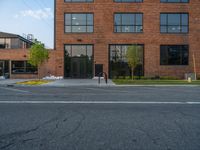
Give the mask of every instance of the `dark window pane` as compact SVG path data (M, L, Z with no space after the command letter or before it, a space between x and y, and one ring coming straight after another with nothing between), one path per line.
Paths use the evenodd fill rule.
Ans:
M65 45L65 57L64 59L65 67L64 71L65 77L80 78L92 78L93 76L93 46L91 45Z
M21 73L24 74L29 73L34 74L32 73L37 73L37 68L33 66L26 61L12 61L12 72L13 74L17 74Z
M142 45L110 45L110 61L109 59L110 63L110 77L112 78L116 78L127 77L131 75L131 69L128 64L126 54L128 49L133 47L134 50L137 51L137 54L139 61L137 65L134 70L134 75L140 76L143 75L143 54L144 46Z
M163 65L188 65L189 55L189 51L188 46L182 45L165 45L160 47L160 64Z

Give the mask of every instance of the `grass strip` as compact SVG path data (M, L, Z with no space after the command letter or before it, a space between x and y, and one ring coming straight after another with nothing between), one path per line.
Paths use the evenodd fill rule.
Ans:
M200 85L200 80L196 80L196 81L189 82L186 80L139 80L123 79L114 79L112 80L115 84L120 85Z

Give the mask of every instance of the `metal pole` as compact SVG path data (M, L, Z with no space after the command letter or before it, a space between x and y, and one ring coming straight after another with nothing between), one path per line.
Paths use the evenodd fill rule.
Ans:
M197 79L196 76L196 66L195 55L193 51L193 61L194 65L193 63L194 69L195 77L195 81Z
M107 78L107 74L105 72L105 79L106 85L108 83Z
M98 78L98 84L100 84L100 79L101 73L99 73Z

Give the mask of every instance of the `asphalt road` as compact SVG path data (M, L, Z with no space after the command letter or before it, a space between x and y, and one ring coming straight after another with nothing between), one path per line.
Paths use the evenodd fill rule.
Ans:
M65 88L41 87L0 87L0 150L200 150L200 87L69 87Z

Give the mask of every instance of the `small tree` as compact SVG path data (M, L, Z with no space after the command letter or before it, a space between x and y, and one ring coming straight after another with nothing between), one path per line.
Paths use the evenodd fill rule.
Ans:
M49 51L46 49L45 48L43 44L39 43L35 43L35 44L31 46L29 54L29 58L28 62L32 65L38 68L38 79L39 77L39 69L42 64L49 59Z
M141 49L137 46L136 46L132 45L134 46L129 46L126 53L126 56L128 64L131 69L131 71L132 81L134 78L134 71L135 67L139 64L141 60L140 59L140 53L141 55L140 50Z

